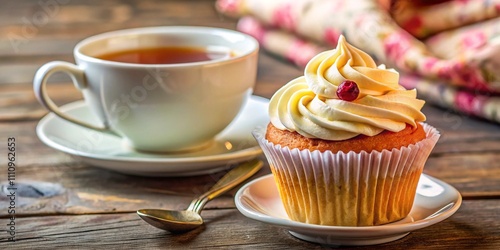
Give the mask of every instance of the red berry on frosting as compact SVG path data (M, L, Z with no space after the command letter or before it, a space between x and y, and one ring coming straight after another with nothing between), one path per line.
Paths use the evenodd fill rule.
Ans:
M339 85L337 90L336 93L339 99L346 101L353 101L358 97L359 93L359 89L357 85L354 81L350 80L345 80Z

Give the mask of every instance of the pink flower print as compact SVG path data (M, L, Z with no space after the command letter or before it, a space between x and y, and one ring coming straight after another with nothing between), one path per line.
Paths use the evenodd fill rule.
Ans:
M452 71L451 67L449 64L445 63L446 64L436 64L437 72L437 76L442 79L448 80L451 79L451 75Z
M277 7L272 16L271 24L278 27L284 28L288 30L293 31L295 30L295 20L292 13L292 9L293 3L287 3Z
M470 0L455 0L456 2L463 5L467 5L468 4Z
M290 61L294 63L300 67L304 68L305 66L308 62L315 54L313 50L315 50L313 48L303 41L298 39L296 39L296 40L292 42L285 55L285 58Z
M411 47L410 39L409 35L405 32L394 32L385 38L385 40L383 41L385 53L388 59L392 61L401 67L404 67L404 55Z
M240 0L218 0L216 3L216 7L220 12L225 13L235 14L239 12L239 9L242 4Z
M455 105L457 109L467 114L476 115L480 115L484 106L484 102L480 99L474 96L472 93L464 91L460 91L456 93L455 101Z
M408 75L401 75L400 78L400 84L407 89L412 89L416 88L419 83L419 78L417 77L412 76Z
M260 44L264 43L264 39L266 32L266 31L260 22L255 19L251 17L242 17L238 22L237 26L237 30L241 31L250 35L257 39Z
M426 71L432 71L439 60L438 59L433 57L429 57L424 60L423 66L423 70Z
M485 45L487 41L487 37L485 33L483 31L475 30L464 34L464 38L462 42L464 50L465 49L476 49Z
M333 46L337 46L338 41L339 37L341 34L337 29L329 27L329 28L326 29L324 33L324 39L329 45Z
M486 83L483 79L478 69L472 68L462 62L457 62L451 67L451 71L452 76L457 76L457 82L461 82L465 86L471 89L479 91L491 91Z
M422 29L423 22L422 21L420 16L413 16L401 25L403 29L404 29L407 31L412 34L419 34Z
M331 3L331 11L335 11L332 13L340 13L345 10L346 6L347 5L348 5L347 1L340 0L336 0Z

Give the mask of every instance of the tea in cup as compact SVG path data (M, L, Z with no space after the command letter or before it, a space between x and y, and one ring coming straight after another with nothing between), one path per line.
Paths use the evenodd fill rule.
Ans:
M34 91L40 103L56 115L72 123L91 129L121 137L125 143L136 150L158 152L174 152L194 150L205 147L213 141L214 137L231 123L252 93L255 82L257 68L258 44L254 38L239 32L220 28L200 27L166 26L133 29L109 32L88 38L78 43L74 49L75 64L58 61L50 62L42 66L37 72L34 79ZM86 103L101 124L90 124L68 115L61 111L48 96L46 89L48 79L54 72L63 72L69 75L77 88L81 91Z

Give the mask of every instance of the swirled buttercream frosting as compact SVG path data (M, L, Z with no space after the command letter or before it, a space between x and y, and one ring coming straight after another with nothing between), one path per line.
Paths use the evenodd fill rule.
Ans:
M407 124L415 127L417 122L425 121L425 115L420 111L425 102L416 98L416 90L407 90L399 84L399 75L394 69L386 69L384 65L377 66L375 62L368 54L346 42L345 38L341 36L335 49L323 52L312 58L308 63L304 71L304 75L289 82L277 91L270 100L269 111L271 122L276 128L284 130L295 131L305 137L336 141L349 139L361 135L374 136L385 130L396 132L403 130ZM345 101L339 98L337 92L341 84L346 81L354 81L359 91L354 100Z

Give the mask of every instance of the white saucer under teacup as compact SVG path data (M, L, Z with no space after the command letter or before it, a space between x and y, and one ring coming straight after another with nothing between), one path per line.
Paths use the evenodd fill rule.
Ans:
M265 126L270 121L267 113L268 99L256 96L251 96L236 118L225 130L221 132L209 146L201 150L183 153L163 154L140 152L132 149L124 145L121 138L82 127L64 120L51 113L47 114L39 123L37 127L37 136L48 146L76 157L87 164L128 174L147 176L189 176L212 173L227 168L232 164L253 158L261 154L261 150L251 133L256 127ZM65 113L90 123L95 122L95 118L84 102L79 101L62 106L61 110Z

